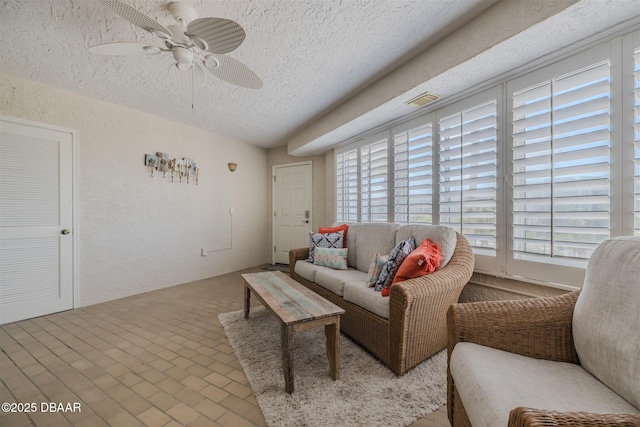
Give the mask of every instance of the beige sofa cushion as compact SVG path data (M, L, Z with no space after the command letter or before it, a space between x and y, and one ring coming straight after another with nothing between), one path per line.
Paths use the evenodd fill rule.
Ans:
M617 393L640 409L640 237L623 237L604 241L593 253L588 264L584 285L575 307L573 319L573 335L576 351L584 368Z
M383 318L388 319L389 315L390 298L386 297L382 297L380 292L375 291L373 287L369 287L366 281L359 281L347 282L344 287L344 294L343 298L347 301L351 302Z
M357 226L355 235L356 257L356 263L355 268L363 272L367 273L369 269L373 256L376 252L382 255L389 254L396 244L396 234L401 225L392 223L362 223ZM349 236L351 233L351 224L349 230Z
M450 227L438 225L403 225L398 230L396 237L396 244L413 236L417 247L421 245L425 238L427 238L440 247L442 258L440 265L437 270L444 268L450 260L455 250L457 242L457 238L454 230Z
M590 374L579 365L534 359L467 342L457 343L452 353L450 364L451 373L467 414L474 427L508 426L509 411L519 406L558 411L583 411L599 413L638 413L637 409Z
M366 284L367 274L355 269L350 268L347 270L336 270L326 267L319 267L320 268L316 271L315 280L316 284L332 292L337 295L342 297L345 287L345 283L355 281L364 281Z
M318 270L323 268L327 268L309 262L305 260L297 260L294 269L295 273L296 273L307 280L311 282L315 282L315 276Z

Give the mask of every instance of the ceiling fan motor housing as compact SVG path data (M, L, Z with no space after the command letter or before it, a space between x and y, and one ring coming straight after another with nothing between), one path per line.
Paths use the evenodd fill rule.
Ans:
M183 3L179 2L172 2L169 6L169 10L177 21L184 25L186 25L190 22L197 18L197 14L195 10L189 6Z

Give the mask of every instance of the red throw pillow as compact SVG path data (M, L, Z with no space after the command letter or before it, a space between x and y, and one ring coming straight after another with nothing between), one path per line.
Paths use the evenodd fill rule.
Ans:
M342 225L334 227L320 227L318 232L322 234L333 233L337 232L342 231L344 232L343 237L343 248L348 246L347 245L347 237L348 225L346 224L342 224Z
M436 268L440 265L442 258L439 246L428 239L425 239L420 246L410 253L400 266L396 274L392 283L395 283L422 276L434 272Z

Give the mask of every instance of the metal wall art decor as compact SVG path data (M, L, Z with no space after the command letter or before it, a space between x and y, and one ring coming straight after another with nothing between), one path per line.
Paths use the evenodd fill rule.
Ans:
M145 154L145 164L149 169L151 177L154 177L155 171L162 172L162 177L166 178L168 173L173 183L176 176L181 184L184 179L188 185L192 177L196 185L198 185L199 175L199 164L194 162L193 159L187 158L178 159L178 158L169 159L169 155L166 153L158 152L155 154Z

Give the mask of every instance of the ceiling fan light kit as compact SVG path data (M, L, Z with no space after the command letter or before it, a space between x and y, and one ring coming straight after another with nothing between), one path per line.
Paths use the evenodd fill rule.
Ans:
M191 94L200 87L204 81L204 68L213 75L227 82L238 86L255 89L262 87L263 81L247 66L225 54L239 48L246 36L244 29L234 21L222 18L197 18L197 13L192 7L180 2L172 2L169 6L170 11L179 24L164 26L155 20L120 0L98 0L105 6L124 19L156 36L163 41L164 47L131 42L117 42L105 43L90 47L89 52L107 55L124 55L128 56L157 54L171 52L174 61L168 69L170 79L180 90Z
M199 49L203 51L209 50L208 49L208 43L204 40L199 37L195 36L191 36L190 39L193 44Z
M151 33L157 37L164 40L170 40L172 35L166 33L161 31L150 28L145 28L145 30Z
M207 55L205 58L205 62L204 64L207 68L211 69L215 68L219 66L219 63L214 56L210 55Z
M173 56L177 63L177 67L182 70L189 70L193 67L194 53L190 50L183 47L178 46L172 50Z
M155 46L146 46L142 48L148 53L151 54L157 54L161 53L161 49L159 47Z

